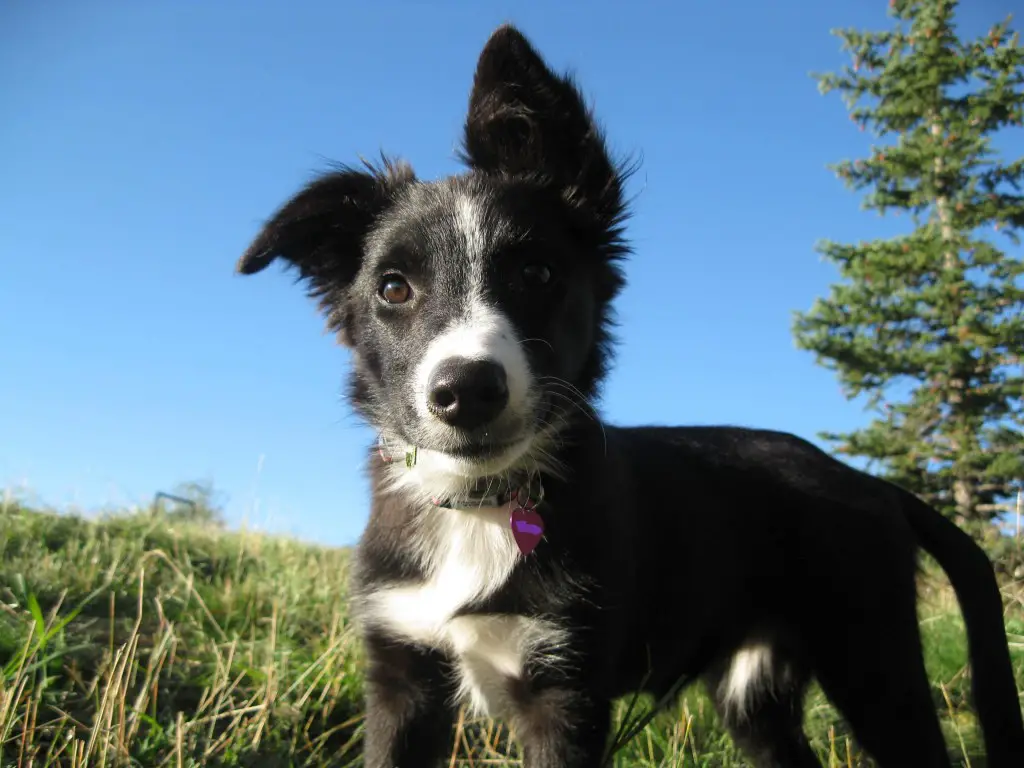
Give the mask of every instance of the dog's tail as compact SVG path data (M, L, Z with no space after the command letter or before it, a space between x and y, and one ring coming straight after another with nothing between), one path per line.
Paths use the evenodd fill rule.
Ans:
M1002 600L992 564L980 546L954 523L911 493L902 494L905 514L922 547L936 559L949 578L957 597L966 627L973 681L972 690L975 708L982 728L989 768L1021 768L1024 764L1024 725L1004 625Z

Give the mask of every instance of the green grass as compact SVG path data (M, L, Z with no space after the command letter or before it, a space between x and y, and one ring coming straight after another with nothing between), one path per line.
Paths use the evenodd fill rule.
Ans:
M347 552L250 532L234 532L144 512L116 514L94 521L34 511L9 503L0 510L0 766L283 766L358 765L361 733L360 647L345 614ZM960 765L983 766L976 726L967 708L964 633L955 601L943 579L930 570L922 586L922 615L930 674L952 754ZM701 689L692 688L618 755L615 766L737 766L745 764L719 725ZM491 722L461 721L452 746L451 766L515 765L508 730ZM847 728L816 690L808 700L807 728L826 766L867 765L850 741ZM1024 584L1004 589L1019 686L1024 689ZM842 611L836 614L837 631L842 631ZM623 717L629 702L620 703L618 717Z

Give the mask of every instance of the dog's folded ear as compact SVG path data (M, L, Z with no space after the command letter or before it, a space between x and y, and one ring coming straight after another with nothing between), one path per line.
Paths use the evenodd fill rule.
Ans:
M302 277L311 278L330 273L342 278L348 269L357 269L363 238L375 219L388 204L393 186L406 177L411 178L411 171L405 166L389 166L386 172L356 170L345 167L317 178L284 204L267 222L237 263L236 271L242 274L252 274L262 270L279 256L300 269Z
M540 175L568 188L591 203L620 203L621 178L607 151L603 137L579 91L570 78L553 73L522 32L510 25L504 25L495 31L484 46L477 64L464 131L463 158L472 168L491 173Z
M236 264L236 272L247 275L261 271L279 257L298 270L300 278L306 281L311 296L318 299L333 330L342 331L344 294L361 266L366 237L380 215L393 203L397 190L415 178L409 165L385 163L381 171L369 165L366 171L343 167L314 180L278 209L268 221Z

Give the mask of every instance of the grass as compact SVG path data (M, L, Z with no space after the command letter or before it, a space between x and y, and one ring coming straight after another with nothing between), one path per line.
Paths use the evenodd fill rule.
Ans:
M359 766L361 711L360 647L345 614L347 552L250 532L235 532L143 511L129 511L92 520L31 510L10 502L0 509L0 766ZM966 705L965 638L956 603L943 577L929 570L922 585L922 617L929 669L952 756L962 765L984 766L978 730ZM693 687L616 756L615 766L739 766L745 763L719 725L702 690ZM508 730L494 723L461 719L452 746L450 766L496 766L516 764ZM868 765L851 741L848 730L818 691L811 691L806 726L826 766ZM1024 584L1018 582L1004 587L1019 688L1024 689ZM625 717L629 702L619 704L617 718Z

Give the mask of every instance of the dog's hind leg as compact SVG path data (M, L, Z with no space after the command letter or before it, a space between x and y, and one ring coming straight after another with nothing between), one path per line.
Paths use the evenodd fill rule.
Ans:
M896 768L913 765L922 768L949 768L950 761L933 698L923 658L913 583L902 589L892 579L885 589L872 590L860 598L845 601L844 614L851 631L843 630L819 634L814 672L826 695L834 703L851 727L856 741L870 754L881 768Z
M757 768L821 768L821 763L811 747L803 730L803 705L807 679L795 666L779 656L778 650L767 644L756 643L742 647L705 678L718 714L738 747L745 753Z
M902 644L903 634L897 637L887 636L882 647L868 648L875 638L866 638L863 645L851 648L845 658L839 653L817 672L824 691L850 725L856 739L872 756L881 768L915 765L924 768L948 768L950 763L919 647Z

